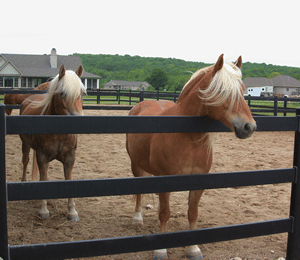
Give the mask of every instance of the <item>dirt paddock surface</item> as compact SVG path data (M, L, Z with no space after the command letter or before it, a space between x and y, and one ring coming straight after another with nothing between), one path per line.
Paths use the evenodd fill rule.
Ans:
M80 198L76 198L76 207L81 221L74 223L67 220L67 199L53 200L47 201L51 216L49 219L42 219L37 216L40 207L38 201L17 201L8 203L8 217L9 245L17 245L95 239L149 234L158 233L159 227L157 212L158 200L157 195L145 195L143 199L143 206L144 226L133 226L134 205L133 196L123 196ZM207 190L203 194L199 207L198 228L205 228L284 218L289 217L290 183L273 185ZM294 132L256 132L251 139L241 140L237 139L233 133L215 133L214 150L214 159L211 172L221 172L286 168L292 167L294 136ZM79 140L76 160L73 172L73 179L89 179L131 177L130 161L125 148L125 134L100 134L98 135L80 135ZM238 256L243 259L276 259L286 256L287 234L273 235L246 239L199 245L206 260L230 259ZM19 182L21 178L21 142L18 135L7 135L6 140L6 159L7 177L9 182ZM188 228L187 214L187 200L188 192L180 192L171 194L171 216L168 226L168 231L182 231ZM95 257L88 259L152 259L153 252L139 252L130 254ZM62 166L58 161L52 161L48 173L48 180L64 180ZM168 249L169 260L187 259L187 247ZM97 111L87 110L85 115L127 115L129 111ZM153 205L154 209L146 209L147 204ZM28 168L31 169L32 157ZM28 171L28 181L31 178ZM12 113L17 116L18 111Z

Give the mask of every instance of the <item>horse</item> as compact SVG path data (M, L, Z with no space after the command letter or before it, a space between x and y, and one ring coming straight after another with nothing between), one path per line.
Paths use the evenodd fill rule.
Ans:
M60 68L59 73L50 83L47 94L41 94L33 95L24 100L21 106L20 115L83 115L83 100L82 95L86 93L85 88L80 79L84 68L80 65L76 71L66 70L63 64ZM77 147L77 135L73 134L40 134L36 135L20 135L22 142L22 152L23 174L22 181L26 180L26 170L29 160L30 147L36 152L36 158L40 174L40 181L47 181L47 173L49 162L55 159L59 161L63 164L65 179L72 180L72 171L75 160L75 151ZM79 221L78 213L75 208L74 198L68 198L68 219L72 221ZM38 215L43 218L49 218L50 214L47 208L47 204L46 200L41 200L41 208Z
M240 56L235 63L225 62L223 53L214 65L203 68L194 73L183 88L177 102L147 100L137 104L130 110L129 115L140 116L207 116L222 123L234 132L237 138L244 139L250 137L257 128L256 123L252 116L249 108L245 101L243 93L245 89L242 79L241 69L242 65L242 57ZM212 164L212 145L210 133L144 133L126 134L126 148L131 161L132 174L136 177L151 175L159 176L170 175L204 174L209 172ZM204 190L189 191L188 206L188 213L189 229L196 229L196 223L198 215L198 205ZM169 203L170 193L159 193L159 210L160 232L166 232L167 221L170 217L170 208ZM133 220L133 224L143 224L141 201L142 197L139 193L136 197L135 215ZM191 245L188 250L188 257L193 260L204 258L198 245ZM154 250L154 259L168 259L166 249Z
M5 94L4 97L4 104L9 105L22 104L23 101L27 98L33 94ZM48 89L50 82L46 82L41 84L35 88L33 89L36 90L48 90ZM13 109L5 109L6 116L7 115L11 115Z

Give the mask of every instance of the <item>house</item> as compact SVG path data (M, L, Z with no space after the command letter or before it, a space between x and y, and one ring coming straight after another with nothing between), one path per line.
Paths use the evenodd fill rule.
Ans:
M0 87L21 88L34 88L40 84L50 80L58 74L60 66L63 65L68 69L75 71L82 63L79 56L71 56L57 55L55 47L53 48L50 55L36 55L14 54L0 54ZM94 89L99 88L99 81L101 77L84 71L81 78L83 83L87 89Z
M288 97L300 94L300 81L290 76L284 75L280 75L270 79L261 77L257 78L253 77L244 78L243 82L246 87L245 95L256 96L271 96L275 95L281 97L288 96Z
M135 90L146 90L146 89L150 84L146 82L142 81L132 81L116 80L112 80L105 84L104 85L104 89L123 90L130 90L128 89Z
M273 95L274 89L272 80L267 78L261 77L248 77L243 80L244 85L246 86L246 90L244 94L250 96L269 96Z
M295 95L299 95L300 93L300 81L290 76L284 75L281 75L277 76L272 79L274 87L274 95L281 96L287 96L289 97Z

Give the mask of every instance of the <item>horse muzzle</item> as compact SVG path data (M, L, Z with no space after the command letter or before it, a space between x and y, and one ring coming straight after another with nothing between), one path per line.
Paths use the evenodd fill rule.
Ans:
M255 121L253 122L247 122L239 121L234 124L234 129L236 137L240 138L241 139L245 139L251 137L251 136L257 128Z

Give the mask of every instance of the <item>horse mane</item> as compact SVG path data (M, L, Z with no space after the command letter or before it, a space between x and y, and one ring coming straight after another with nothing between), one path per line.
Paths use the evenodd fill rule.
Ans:
M64 76L60 81L59 79L59 75L56 76L50 83L47 94L43 100L35 102L36 107L43 107L42 113L43 115L51 103L52 99L55 94L62 93L62 94L65 98L65 99L67 106L72 106L77 98L82 94L85 94L86 92L85 88L79 77L78 77L74 71L68 70L67 70Z
M221 105L230 100L229 111L231 111L234 105L235 101L239 102L242 96L242 75L241 71L239 67L232 63L226 62L223 66L214 76L211 81L209 85L206 89L202 89L198 87L199 96L201 100L207 103L211 106L217 106ZM192 83L193 80L200 76L205 74L214 67L214 65L207 67L203 68L197 71L192 75L190 79L185 85L182 90L182 94L190 85L199 85L196 83Z

